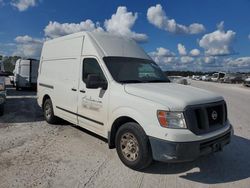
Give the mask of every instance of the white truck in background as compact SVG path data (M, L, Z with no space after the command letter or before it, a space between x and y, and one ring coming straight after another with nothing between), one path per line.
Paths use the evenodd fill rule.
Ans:
M5 82L5 78L0 76L0 116L2 116L4 112L4 106L6 99L6 95Z
M226 103L223 98L214 93L189 86L171 83L155 62L132 40L125 38L102 33L81 32L44 42L40 62L38 84L38 104L43 108L45 120L49 123L55 123L59 117L108 139L109 148L116 148L119 157L125 165L133 169L141 169L147 167L154 160L166 162L173 162L192 161L203 155L219 151L230 142L233 130L227 116Z
M17 90L24 88L36 88L37 84L38 71L39 65L39 61L34 59L18 59L16 62L14 72L13 70L14 76L14 86L16 87L16 91Z

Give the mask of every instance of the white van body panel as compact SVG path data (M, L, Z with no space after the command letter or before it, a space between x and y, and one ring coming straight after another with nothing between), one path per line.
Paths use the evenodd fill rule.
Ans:
M132 95L139 96L152 101L163 104L173 111L184 111L185 107L189 105L195 105L199 104L215 102L223 100L223 97L220 96L212 92L190 86L183 86L178 84L172 83L167 83L167 87L165 83L152 83L150 84L130 84L125 86L125 91L128 93ZM154 91L158 91L157 93Z
M96 42L102 50L104 52L105 56L116 56L131 57L145 59L150 59L150 57L146 54L144 50L137 45L135 41L122 37L117 37L119 36L114 37L113 35L102 33L104 34L92 33L91 32L91 36Z
M219 134L229 127L200 136L196 135L188 129L181 130L161 128L157 118L157 110L174 111L183 111L187 105L202 104L223 100L223 98L213 93L187 86L166 83L156 84L120 84L114 81L103 61L103 57L108 56L114 56L131 57L150 60L150 57L132 40L107 34L81 32L45 42L43 48L40 60L40 64L38 80L38 104L42 107L45 95L51 98L55 115L87 129L107 138L113 124L115 120L121 117L130 117L140 124L148 136L171 141L179 142L196 141L212 137ZM92 57L97 60L108 82L108 89L104 91L100 89L87 90L84 82L82 80L82 63L84 59ZM84 94L80 92L83 89L87 91ZM89 121L90 118L95 121Z

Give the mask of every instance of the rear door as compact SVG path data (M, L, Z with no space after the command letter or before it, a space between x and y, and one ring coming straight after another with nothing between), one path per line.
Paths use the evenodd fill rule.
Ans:
M90 89L86 88L86 80L89 74L97 74L103 78L103 80L107 81L107 80L97 58L93 57L85 57L82 62L80 80L79 85L78 108L78 118L79 126L81 126L94 132L103 136L108 136L106 135L105 134L105 124L107 121L108 115L108 111L109 89L104 90L100 88L96 89Z
M19 87L25 87L29 86L30 78L30 60L21 60L20 67L20 69L18 77L18 83Z

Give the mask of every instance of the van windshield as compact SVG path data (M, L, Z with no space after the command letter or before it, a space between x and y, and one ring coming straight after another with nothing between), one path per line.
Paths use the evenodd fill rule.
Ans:
M150 60L134 58L122 57L103 57L104 61L106 65L114 80L115 80L120 83L143 83L156 82L154 83L161 82L170 82L166 75L164 73L159 67L156 63Z

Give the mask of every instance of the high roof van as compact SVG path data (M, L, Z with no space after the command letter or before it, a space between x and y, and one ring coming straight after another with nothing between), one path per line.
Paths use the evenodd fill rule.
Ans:
M15 85L17 90L24 88L35 88L37 85L38 70L39 66L39 61L34 59L18 59L16 62L14 72L13 70L14 76L14 85Z
M223 97L211 92L189 86L171 83L165 74L159 67L134 41L127 38L101 33L82 32L50 40L45 42L41 53L38 81L38 103L43 109L45 120L49 123L54 123L60 118L91 131L107 139L109 148L116 148L119 157L125 165L133 169L141 169L147 167L154 160L165 162L179 162L195 160L200 156L219 151L230 142L233 129L228 119L226 103Z

